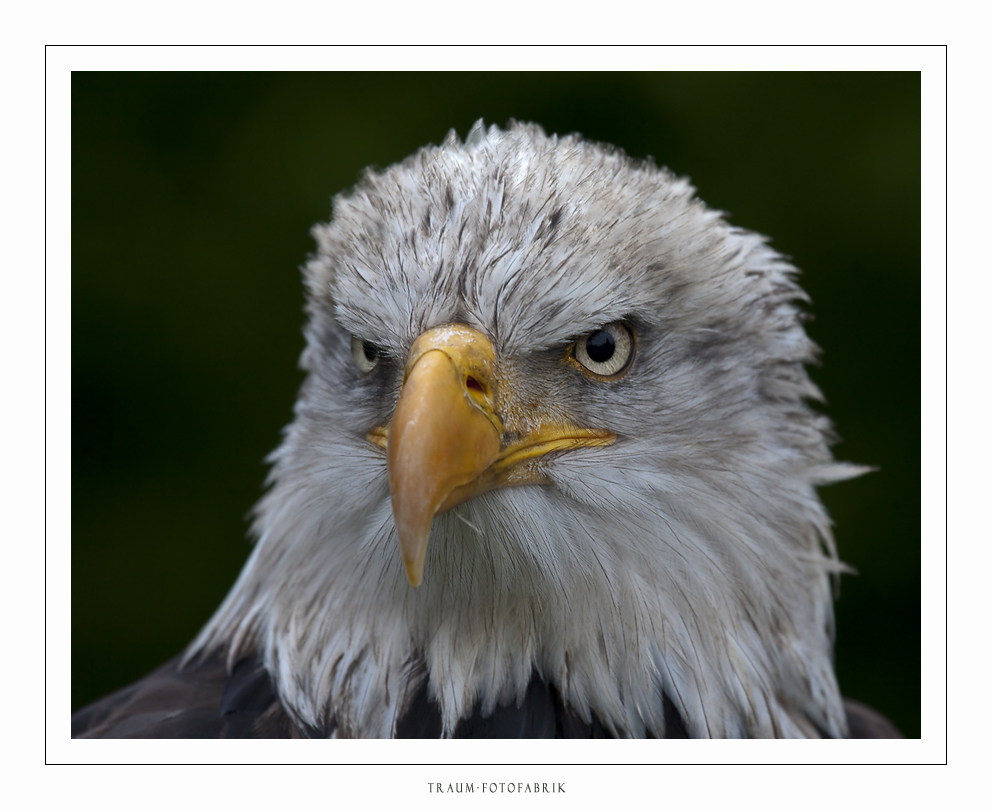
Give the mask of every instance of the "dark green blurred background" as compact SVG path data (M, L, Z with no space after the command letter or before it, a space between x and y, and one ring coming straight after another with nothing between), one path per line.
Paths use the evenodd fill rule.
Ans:
M792 257L814 302L809 332L824 350L823 365L812 369L843 441L834 449L840 458L879 466L877 473L821 491L836 524L840 556L861 573L843 578L838 613L837 667L843 691L886 712L909 737L920 735L920 74L247 74L75 74L72 79L72 703L75 708L140 676L182 649L222 599L249 553L245 516L262 491L264 456L278 444L299 384L303 297L298 268L313 247L308 228L329 216L331 195L355 183L365 165L387 166L455 128L463 138L476 118L504 125L510 117L539 122L550 132L580 132L689 175L707 204L729 212L732 223L773 236L773 246Z

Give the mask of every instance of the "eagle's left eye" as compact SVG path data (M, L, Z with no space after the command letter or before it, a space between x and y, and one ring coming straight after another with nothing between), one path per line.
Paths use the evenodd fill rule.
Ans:
M380 356L380 351L375 345L358 337L352 336L351 341L351 349L353 358L360 371L364 374L371 372L379 362Z
M617 322L606 325L580 338L574 343L572 355L577 363L586 370L599 377L613 379L617 378L628 370L632 362L634 354L635 342L632 330L625 324Z

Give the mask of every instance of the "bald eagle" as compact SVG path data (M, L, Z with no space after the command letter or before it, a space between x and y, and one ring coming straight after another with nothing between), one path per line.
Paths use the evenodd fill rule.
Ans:
M895 728L870 708L841 698L833 666L832 578L840 572L828 518L814 487L859 475L864 469L831 458L829 421L806 404L822 396L804 371L818 350L804 332L794 268L758 235L732 227L695 197L688 181L579 136L549 137L536 125L511 123L505 131L476 123L463 144L455 134L335 197L333 219L313 230L319 248L304 267L308 318L302 365L308 374L254 520L255 549L226 599L182 657L72 716L74 737L808 737L895 736Z

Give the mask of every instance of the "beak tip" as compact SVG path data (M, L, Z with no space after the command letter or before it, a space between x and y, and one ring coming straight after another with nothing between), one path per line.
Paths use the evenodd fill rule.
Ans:
M415 588L420 586L422 582L422 566L418 566L411 564L406 566L405 565L407 578L410 585Z

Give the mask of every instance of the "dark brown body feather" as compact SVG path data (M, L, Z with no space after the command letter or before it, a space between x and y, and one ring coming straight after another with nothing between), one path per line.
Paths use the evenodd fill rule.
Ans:
M180 669L177 657L142 679L76 712L72 717L72 738L298 738L327 736L333 729L321 730L298 726L290 719L277 698L270 677L258 659L244 658L228 674L223 657L218 655ZM535 675L520 706L502 706L486 717L478 709L458 723L455 738L606 738L612 736L595 717L587 724L561 698L556 689ZM413 696L396 729L397 738L438 738L441 733L441 717L436 705L429 699L426 684ZM868 706L848 698L844 702L851 738L902 738L891 722ZM665 698L667 738L687 738L685 726L673 704Z

